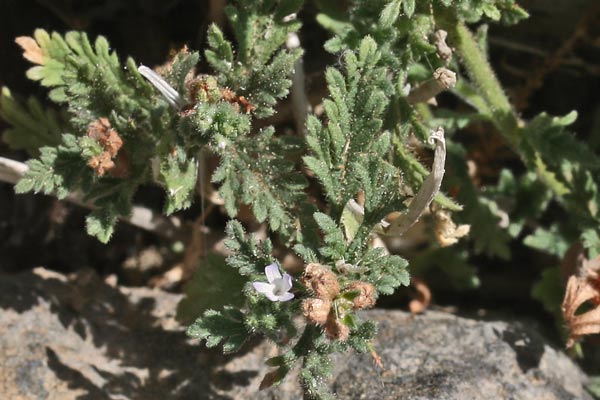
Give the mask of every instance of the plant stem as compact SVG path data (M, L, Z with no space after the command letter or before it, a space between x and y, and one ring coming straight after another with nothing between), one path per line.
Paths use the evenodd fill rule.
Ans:
M525 123L519 119L502 88L484 53L468 28L463 22L457 20L455 16L441 13L436 16L439 24L448 31L451 41L460 55L462 63L466 67L468 74L491 111L491 121L507 140L514 150L520 156L524 163L534 167L539 178L559 199L570 191L566 188L546 166L538 153L534 151L533 155L527 156L521 142Z
M456 47L460 54L464 65L467 69L468 73L472 80L479 89L480 93L486 101L492 112L492 120L494 124L503 135L509 140L512 145L516 147L518 143L518 129L523 123L518 118L502 88L484 53L480 48L468 27L462 22L457 22L448 27L450 36L454 46Z

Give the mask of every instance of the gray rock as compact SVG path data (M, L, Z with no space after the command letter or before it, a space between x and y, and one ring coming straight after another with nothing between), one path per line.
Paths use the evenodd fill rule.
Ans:
M275 399L298 399L303 396L296 382L296 371L279 387L260 392L255 391L267 370L263 360L276 354L276 347L269 343L251 342L242 353L235 356L223 356L186 338L182 328L175 322L173 314L180 296L146 288L125 288L112 286L102 281L93 272L84 272L71 279L59 274L39 268L30 273L1 278L0 284L0 398L13 399ZM475 321L437 312L414 317L400 311L374 310L363 315L380 321L380 331L375 346L386 368L382 371L375 364L369 354L336 355L334 375L329 383L341 399L591 399L583 388L587 377L563 353L552 348L536 333L517 324Z

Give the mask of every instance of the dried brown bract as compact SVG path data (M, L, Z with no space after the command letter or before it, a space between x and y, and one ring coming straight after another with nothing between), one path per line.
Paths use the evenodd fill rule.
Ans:
M129 163L126 156L121 152L119 152L123 145L123 141L117 131L111 127L110 121L106 118L100 118L90 123L88 127L87 136L98 142L104 151L97 156L93 157L88 161L88 165L93 169L97 176L103 177L107 172L116 177L124 177L128 175L129 167Z
M107 118L102 117L92 122L88 125L87 136L97 141L102 137L106 135L110 129L112 129L110 122Z
M252 104L243 96L239 96L238 101L239 104L243 107L246 114L248 114L252 112L256 107Z
M591 334L600 333L600 255L592 260L584 260L581 266L579 276L573 275L568 279L565 296L562 305L562 313L569 330L569 337L567 343L567 347L571 347L579 337ZM576 314L580 307L587 303L594 307L590 310L582 313Z
M353 308L358 309L363 309L370 308L374 306L376 301L375 295L376 291L375 286L369 283L358 281L349 284L346 289L348 291L359 291L359 295L352 300Z
M333 300L340 292L340 286L334 273L323 265L312 263L306 266L303 278L302 279L302 283L314 292L316 296L324 300Z
M450 213L441 210L434 213L435 223L435 236L441 247L445 247L450 246L458 242L459 239L467 235L470 231L470 225L463 224L458 226L452 221Z
M102 152L100 155L93 157L88 161L88 165L93 169L97 176L101 177L105 175L105 173L114 168L116 164L112 160L110 154L107 152Z
M332 340L337 340L343 342L347 340L350 334L350 328L344 324L336 317L335 313L331 312L329 316L324 327L325 333L328 338Z
M327 320L329 314L331 310L331 303L329 300L325 300L317 298L307 298L302 303L302 310L303 314L307 319L310 322L321 325L325 324Z
M440 59L444 61L446 65L450 63L452 59L453 54L453 50L447 45L446 41L448 34L445 30L438 30L433 34L434 40L434 45L436 48L437 53Z
M98 140L99 144L105 149L105 151L109 153L111 157L115 157L122 146L123 145L123 141L116 131L114 129L110 129L105 136L100 137Z

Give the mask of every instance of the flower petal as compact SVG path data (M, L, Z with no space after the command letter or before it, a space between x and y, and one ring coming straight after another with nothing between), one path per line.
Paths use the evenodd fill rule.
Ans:
M281 296L278 296L276 295L272 292L265 292L264 295L270 300L274 302L279 301Z
M283 302L288 301L294 298L294 294L289 292L287 292L280 296L278 296L278 301Z
M282 277L278 266L276 263L273 263L265 267L265 272L268 282L271 283L276 279L280 279Z
M292 287L292 278L290 274L284 273L283 276L284 285L284 289L286 292L290 290Z
M253 282L252 284L255 290L260 293L267 294L269 293L272 294L274 290L274 285L270 284L271 283L259 282Z

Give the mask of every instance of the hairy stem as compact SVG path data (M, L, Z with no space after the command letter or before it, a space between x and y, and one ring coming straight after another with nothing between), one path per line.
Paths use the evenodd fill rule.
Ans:
M485 101L491 112L491 121L507 140L514 150L521 158L523 162L534 167L539 178L559 199L570 191L562 183L558 181L553 173L549 171L537 152L531 157L527 157L522 145L523 128L526 124L519 119L502 88L484 53L468 28L464 23L446 15L441 15L438 21L449 33L453 45L460 55L462 63L466 68L469 76L478 89L479 93Z
M517 146L518 132L518 127L523 124L518 118L501 86L484 53L480 48L468 27L463 22L457 22L449 27L451 39L453 44L461 55L462 61L467 70L470 77L479 89L480 93L486 101L492 112L492 120L494 124L498 129L510 142L513 146Z

